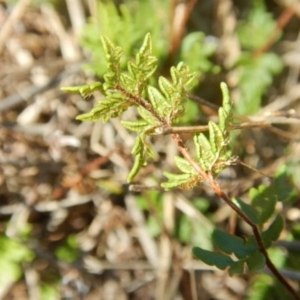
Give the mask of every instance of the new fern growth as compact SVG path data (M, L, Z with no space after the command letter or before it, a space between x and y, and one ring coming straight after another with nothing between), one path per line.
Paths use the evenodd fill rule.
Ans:
M219 110L219 123L217 124L211 121L208 124L208 129L209 139L202 133L194 135L194 143L197 157L197 161L202 170L209 174L216 175L227 166L234 163L236 160L232 153L229 143L230 139L230 132L231 120L233 119L230 100L227 87L225 83L221 83L221 87L223 94L223 106ZM190 188L194 186L204 179L199 173L186 159L176 156L175 161L176 166L184 173L180 174L173 174L165 171L164 174L169 180L168 182L162 184L163 187L167 189L175 187Z
M94 121L100 119L104 122L120 115L131 106L136 106L139 117L137 120L123 120L122 124L127 129L138 132L132 151L135 157L133 166L128 176L128 181L132 180L149 157L154 157L155 153L147 137L156 134L158 128L167 128L173 126L184 113L185 101L188 97L187 94L193 85L195 74L189 70L188 66L181 62L170 70L171 81L161 75L158 80L158 87L150 85L149 80L157 68L157 59L152 54L152 45L149 33L145 38L142 46L136 55L135 60L127 62L127 72L121 72L121 57L122 51L120 47L114 46L108 38L102 36L102 41L106 54L108 72L104 75L104 83L97 82L91 85L67 88L63 90L81 93L84 97L98 89L104 96L104 100L99 101L95 107L89 112L78 116L77 119ZM229 145L230 137L230 126L232 118L231 105L226 85L222 83L221 87L223 92L223 106L219 110L219 124L209 121L209 140L203 133L194 136L194 140L197 156L197 162L203 171L216 175L226 166L230 165L235 160L232 156ZM176 156L174 161L183 174L173 174L164 172L169 181L161 185L167 189L175 187L189 188L197 184L204 179L186 159Z
M121 67L122 48L115 46L107 37L102 37L103 46L106 53L107 65L107 71L103 78L103 82L97 82L91 85L62 88L67 91L78 92L84 97L97 90L105 97L89 112L78 116L77 119L95 121L101 119L104 123L111 118L118 117L131 106L136 107L138 115L137 120L122 120L123 126L129 130L138 132L132 150L135 160L132 168L128 176L128 181L132 181L141 167L147 163L148 158L156 156L154 150L149 140L149 136L158 135L161 131L169 129L176 124L185 111L185 100L189 99L188 92L195 81L195 74L189 70L188 66L181 62L170 70L170 80L162 76L158 78L157 85L153 85L153 75L157 67L157 59L152 54L152 45L149 33L145 38L142 46L133 61L128 61L126 73ZM233 121L232 106L226 84L222 82L223 103L218 112L218 123L210 121L207 126L209 134L199 133L194 134L195 158L191 153L178 133L171 133L171 137L182 156L175 156L175 164L182 173L176 174L163 172L169 181L162 183L164 189L179 188L191 188L203 181L207 182L217 195L221 198L251 227L253 234L245 242L240 238L216 230L212 238L218 246L225 254L221 254L195 247L193 254L209 264L213 264L222 269L230 267L230 274L243 273L245 263L249 269L256 270L266 264L276 277L296 299L300 299L294 290L278 271L269 258L266 248L270 247L271 243L278 238L279 234L283 227L283 222L280 216L276 216L274 221L267 230L263 231L263 224L271 217L275 209L274 201L266 217L263 211L265 206L260 206L260 202L251 207L238 199L232 200L220 188L215 178L221 170L236 162L236 158L232 154L230 143L230 133L234 126ZM238 260L234 261L227 254L235 253Z

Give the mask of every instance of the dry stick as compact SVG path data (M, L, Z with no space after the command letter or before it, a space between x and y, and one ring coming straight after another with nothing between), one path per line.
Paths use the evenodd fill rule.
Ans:
M263 128L272 126L274 124L298 124L300 123L300 119L298 118L275 117L275 118L270 119L266 120L249 122L239 123L232 123L231 126L231 130L235 130L251 128ZM209 127L206 125L200 125L196 126L183 126L161 127L157 127L155 130L155 134L159 134L166 135L176 133L193 133L204 132L209 130Z
M274 118L274 120L267 120L255 122L253 122L235 123L231 124L231 129L234 130L244 129L251 128L263 128L272 126L272 124L298 124L300 123L300 119L294 118ZM155 134L160 135L166 135L176 133L193 133L204 132L209 130L209 127L206 125L202 125L198 126L183 126L161 127L157 127L155 130Z
M237 162L239 164L251 170L251 171L256 172L263 176L264 177L268 178L271 182L273 179L273 177L272 176L268 176L268 175L253 167L243 162L238 159Z
M158 127L154 130L156 134L161 134L165 135L177 133L195 133L208 131L209 129L207 125L204 125L200 126L182 126L162 127ZM272 124L268 121L261 121L259 122L249 122L237 124L232 124L232 129L236 130L237 129L253 128L257 127L261 128L270 126Z
M207 106L208 107L216 111L217 112L219 108L220 107L198 96L194 95L190 93L187 93L186 96L187 98L199 103L201 105ZM233 117L241 121L243 121L247 122L252 121L248 118L243 116L241 116L234 114Z
M200 103L198 104L206 106L218 112L219 106L216 105L198 96L194 95L190 93L188 93L186 94L187 98L188 98L194 101ZM233 117L239 120L247 122L251 122L251 120L247 117L234 114Z
M279 280L296 300L300 300L300 298L289 283L286 280L279 272L270 259L267 252L262 239L258 228L256 224L252 222L250 218L233 202L230 199L221 189L219 185L211 173L203 170L200 166L194 159L189 152L179 134L170 134L177 147L180 152L183 156L200 176L204 181L206 181L219 197L225 201L245 222L251 227L257 244L261 252L264 256L266 260L266 264L275 277ZM170 125L154 108L151 103L142 98L135 96L128 92L123 88L117 84L116 89L125 95L127 99L138 105L141 105L160 121L162 126L170 127Z
M200 104L208 107L216 111L220 108L219 107L213 103L209 102L202 98L198 96L188 93L185 95L190 99ZM268 130L274 133L287 139L294 140L296 136L278 128L273 127L271 126L273 122L272 122L268 122L271 124L263 126ZM234 114L233 117L239 120L253 123L250 118ZM281 121L279 122L274 122L275 123L281 124L288 123L299 123L299 119L297 119L293 118L292 122L288 121L290 119L286 119L285 123ZM157 134L164 134L162 133L158 130Z

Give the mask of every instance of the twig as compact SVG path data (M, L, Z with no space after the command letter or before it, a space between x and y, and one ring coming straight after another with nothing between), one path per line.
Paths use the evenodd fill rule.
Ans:
M281 109L289 105L294 101L298 100L300 93L300 85L296 85L289 91L288 96L280 97L275 101L261 109L257 115L249 116L246 117L234 114L234 118L242 121L249 122L249 127L256 127L256 125L251 126L251 124L257 123L257 127L260 127L259 122L262 122L261 126L265 126L273 124L289 124L300 123L300 119L295 116L295 110L282 111L278 111ZM216 105L198 96L188 93L187 96L190 99L200 104L208 107L216 111L220 108ZM242 128L233 128L236 129L244 129ZM241 126L247 126L246 124Z
M161 134L163 135L179 133L193 133L204 132L208 131L209 127L206 125L202 125L204 126L182 126L162 127L157 127L155 130L155 134ZM232 129L238 129L253 128L257 128L267 127L271 125L270 122L266 121L261 121L263 122L251 122L247 123L235 124L232 125Z
M250 128L263 128L272 126L272 124L300 124L300 119L295 118L291 118L280 117L276 118L271 119L273 120L269 120L254 122L248 122L237 124L232 124L232 129L235 130ZM157 127L155 130L155 134L160 135L165 135L177 133L192 133L205 132L209 129L207 125L202 125L200 126L183 126L161 127Z

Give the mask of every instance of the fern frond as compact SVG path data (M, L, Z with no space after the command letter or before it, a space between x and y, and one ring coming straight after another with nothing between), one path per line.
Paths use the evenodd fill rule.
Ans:
M168 181L161 184L162 187L168 190L176 187L182 189L189 189L197 185L201 181L201 177L198 175L193 175L185 173L181 174L175 174L168 172L163 172L164 176L168 178Z
M143 131L136 139L132 149L132 154L136 155L135 156L135 159L134 164L127 178L128 182L132 181L133 179L141 168L141 167L145 165L149 157L155 157L155 153L151 146L147 140L147 137Z
M85 85L66 87L61 87L61 90L74 93L79 93L83 98L90 96L93 92L98 91L103 92L103 86L101 82L96 82L94 83Z

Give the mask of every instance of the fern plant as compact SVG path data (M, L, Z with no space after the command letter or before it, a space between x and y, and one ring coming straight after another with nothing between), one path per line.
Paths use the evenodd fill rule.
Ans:
M285 287L296 300L300 298L270 260L267 250L278 237L283 227L283 218L275 212L275 202L283 199L270 199L269 194L262 189L251 191L253 202L251 206L238 199L230 199L226 193L221 189L215 178L226 167L236 163L237 159L232 153L230 143L230 133L236 126L232 112L232 106L226 84L221 82L221 88L223 95L223 103L218 112L219 122L210 121L207 127L208 133L194 133L194 154L192 149L188 149L179 133L173 130L170 134L181 155L174 158L175 164L181 172L175 173L163 172L168 180L161 184L163 188L170 189L175 187L189 189L203 182L207 183L217 195L227 203L251 228L252 234L244 240L236 236L218 230L214 231L212 238L215 244L223 253L208 251L195 246L193 250L194 255L205 262L216 266L221 269L229 268L229 274L242 274L246 265L252 271L257 271L266 265L275 276ZM123 126L128 129L137 133L132 152L135 158L132 168L128 176L128 182L132 181L141 168L146 164L148 159L156 155L149 138L172 128L185 113L185 103L189 97L189 91L195 83L195 73L191 72L188 66L181 62L170 70L171 78L160 76L155 86L152 77L157 67L157 59L152 53L152 47L151 36L147 34L142 45L135 58L127 62L127 70L123 71L121 60L122 49L114 44L106 37L101 38L107 61L107 71L103 77L103 82L75 87L64 87L64 91L79 92L84 98L96 90L100 91L104 97L90 112L79 115L76 119L94 121L101 119L104 123L113 118L118 117L130 107L136 107L138 118L134 120L122 120ZM266 230L264 226L267 221L270 223ZM277 186L275 181L273 188Z

